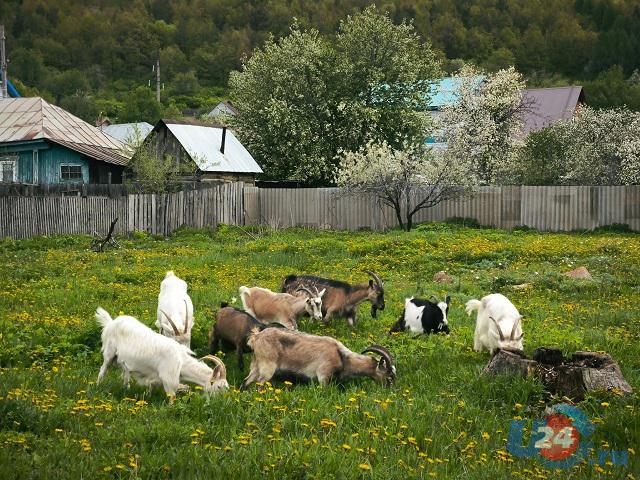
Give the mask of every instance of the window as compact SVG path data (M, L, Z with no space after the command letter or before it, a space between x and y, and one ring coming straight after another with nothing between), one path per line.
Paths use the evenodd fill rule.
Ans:
M82 172L82 165L61 165L61 180L66 181L82 181L83 177Z
M9 182L17 182L17 157L13 156L0 156L0 182L8 183Z

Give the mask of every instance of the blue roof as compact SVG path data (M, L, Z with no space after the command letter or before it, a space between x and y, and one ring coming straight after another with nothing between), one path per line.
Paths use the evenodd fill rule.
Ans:
M432 110L437 110L445 106L453 105L457 99L457 92L460 87L461 82L459 77L445 77L436 83L432 83L428 108ZM485 76L477 76L473 78L473 82L478 86L485 80Z

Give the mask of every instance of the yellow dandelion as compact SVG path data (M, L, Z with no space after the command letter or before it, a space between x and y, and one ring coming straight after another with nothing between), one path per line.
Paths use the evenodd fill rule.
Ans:
M482 433L482 437L484 440L488 440L490 438L490 434L488 432L484 432Z
M346 444L342 444L342 448L346 450L351 450L352 447L350 445Z
M601 406L606 408L609 407L610 404L607 402L601 402Z
M371 470L371 466L365 463L362 463L358 465L359 469L363 470L364 471L369 471Z

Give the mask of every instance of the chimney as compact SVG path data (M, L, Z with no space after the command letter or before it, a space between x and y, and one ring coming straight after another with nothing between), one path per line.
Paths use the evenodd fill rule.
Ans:
M225 149L226 132L227 128L224 125L222 128L222 138L220 150L220 151L223 155L225 151Z

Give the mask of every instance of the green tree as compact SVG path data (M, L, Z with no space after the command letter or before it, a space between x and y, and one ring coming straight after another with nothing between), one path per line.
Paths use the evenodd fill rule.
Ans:
M278 41L270 38L263 48L255 50L240 72L233 72L230 78L232 95L241 113L235 120L239 132L270 177L297 179L322 184L331 183L338 161L338 150L355 151L371 140L384 141L396 146L401 139L425 128L428 116L423 112L429 92L429 80L440 74L439 66L429 44L422 43L410 24L395 25L388 16L381 14L372 6L363 12L349 17L342 22L334 44L314 29L303 31L295 25L289 35Z
M144 86L140 86L124 97L124 106L118 117L118 121L122 123L133 122L138 122L145 121L154 124L160 119L161 109L152 90Z
M76 94L62 98L60 105L61 107L78 117L93 125L100 113L100 109L95 100L92 96L81 94Z

